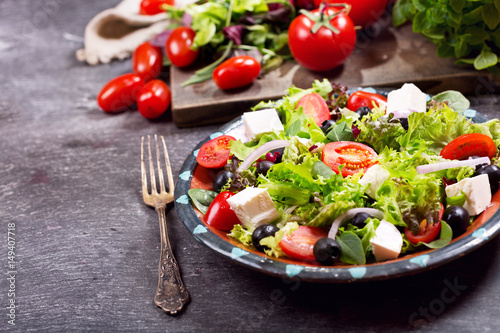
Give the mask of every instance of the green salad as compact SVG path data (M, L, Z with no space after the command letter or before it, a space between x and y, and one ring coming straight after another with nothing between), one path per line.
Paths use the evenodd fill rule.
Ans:
M467 118L469 103L459 92L449 91L430 97L411 84L389 93L388 97L369 91L347 93L347 88L324 80L315 82L310 89L290 88L282 99L260 103L243 115L243 126L204 143L197 155L198 167L214 175L213 186L190 189L189 195L194 205L204 216L204 222L211 227L226 231L230 238L274 258L288 258L325 265L347 264L358 265L394 259L413 252L444 247L466 231L476 216L482 213L491 203L492 196L499 188L500 170L497 166L500 140L500 123L497 118L480 124Z

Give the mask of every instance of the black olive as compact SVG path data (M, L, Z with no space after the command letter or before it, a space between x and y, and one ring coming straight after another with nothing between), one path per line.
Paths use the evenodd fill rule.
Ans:
M229 179L233 179L234 178L234 174L228 170L224 170L220 172L219 172L214 179L213 184L213 188L215 192L220 192L220 191L227 183Z
M366 225L365 221L369 218L373 217L367 213L361 212L356 214L355 214L353 218L351 219L350 223L355 226L361 229Z
M489 165L486 163L481 163L483 164L477 164L475 167L476 172L478 170L483 166ZM481 156L473 155L471 156L469 156L468 159L474 159L481 158Z
M498 166L494 165L485 165L476 170L475 175L487 174L489 180L491 191L492 194L496 193L500 186L500 169Z
M276 158L276 160L274 162L275 164L283 162L282 161L282 159L285 148L276 148L278 149L271 150L270 153L274 155ZM276 152L278 153L280 154L276 154Z
M331 120L332 119L328 119L322 122L321 127L320 127L322 131L326 134L330 131L331 127L335 125L335 121Z
M359 107L355 112L356 113L362 118L362 117L371 113L371 109L370 108L366 106L361 106L363 107Z
M400 122L402 127L407 131L408 129L408 119L406 118L398 118Z
M271 224L265 224L258 227L253 231L252 236L252 240L253 246L259 251L264 253L264 249L268 249L268 247L266 246L260 245L260 240L269 236L274 236L277 231L280 229L276 226Z
M465 208L456 205L452 205L447 208L444 212L442 218L452 229L453 233L453 237L456 237L460 235L465 232L470 223L470 217L468 212Z
M341 247L337 241L331 238L320 238L315 244L313 248L313 253L316 260L320 263L324 265L332 265L336 263L340 258L342 251Z
M262 161L257 164L256 171L257 177L260 173L261 174L265 176L269 170L274 164L273 162L267 160L263 160L265 161Z

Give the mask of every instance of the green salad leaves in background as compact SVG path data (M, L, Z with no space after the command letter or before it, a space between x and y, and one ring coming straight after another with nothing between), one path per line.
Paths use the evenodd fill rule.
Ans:
M407 21L412 21L413 31L421 34L437 45L437 53L440 58L455 57L457 64L464 64L473 65L476 70L487 69L496 74L500 73L499 63L500 47L500 0L451 0L447 1L427 0L398 0L395 4L393 10L393 24L398 27Z

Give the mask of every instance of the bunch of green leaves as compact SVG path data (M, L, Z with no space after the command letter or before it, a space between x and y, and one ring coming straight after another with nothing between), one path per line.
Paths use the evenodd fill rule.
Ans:
M191 16L191 27L196 33L192 47L201 50L203 55L207 58L215 60L207 66L195 72L193 76L183 83L183 86L205 81L212 77L213 70L229 56L233 50L252 51L259 51L262 55L262 72L268 71L280 65L285 57L289 57L287 31L288 25L295 15L295 10L288 0L209 0L207 1L199 1L183 8L165 7L169 18L175 20L180 24L184 13ZM223 32L225 28L238 26L244 30L241 36L241 44L226 37ZM273 17L268 5L272 3L286 6L289 17L284 19L280 17Z
M437 53L439 57L456 57L457 63L473 65L476 70L488 69L494 73L500 73L499 65L500 43L500 0L398 0L395 4L393 10L393 24L398 27L408 20L412 21L413 31L421 34L437 45Z

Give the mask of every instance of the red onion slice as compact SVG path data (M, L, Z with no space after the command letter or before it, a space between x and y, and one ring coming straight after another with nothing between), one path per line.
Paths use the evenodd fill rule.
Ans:
M420 165L416 167L418 174L424 174L433 172L447 169L452 168L467 166L474 166L480 164L490 164L490 159L487 157L479 157L481 158L462 160L459 161L455 160L442 162L431 164L424 165Z
M360 207L362 208L354 208L341 215L335 219L328 234L328 237L334 239L338 231L338 230L345 221L352 218L358 213L366 213L378 219L383 219L384 213L378 209L372 208Z
M246 157L244 161L241 164L238 169L239 172L245 170L253 164L260 156L264 155L268 152L275 149L282 148L290 146L290 142L283 140L274 140L265 143L261 146L256 149Z
M395 116L393 117L399 119L404 118L408 118L408 116L412 113L417 111L409 109L405 109L403 110L396 110L392 112L391 113Z

